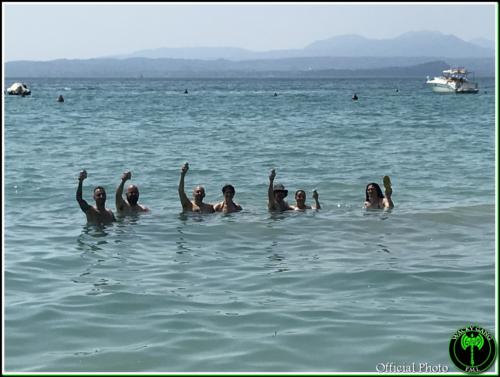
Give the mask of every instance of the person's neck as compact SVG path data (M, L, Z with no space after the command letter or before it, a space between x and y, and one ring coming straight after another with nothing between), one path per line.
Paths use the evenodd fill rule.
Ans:
M378 196L376 197L375 197L369 200L369 202L370 202L372 206L377 206L375 207L380 208L382 200L382 198L379 198Z
M96 206L97 210L101 211L105 211L106 210L105 205L105 203L101 204L97 204L96 202Z
M194 203L198 206L202 206L203 204L202 200L204 199L194 199Z

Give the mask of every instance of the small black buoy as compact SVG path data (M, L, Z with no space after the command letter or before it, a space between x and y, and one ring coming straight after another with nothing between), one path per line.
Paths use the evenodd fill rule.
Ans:
M275 97L279 96L278 95L275 91L274 96Z
M185 88L184 94L188 94L188 90L186 89Z
M352 100L358 100L358 97L356 93L354 93L353 97L352 95Z
M56 100L59 102L64 102L64 99L62 95L59 95L58 99Z

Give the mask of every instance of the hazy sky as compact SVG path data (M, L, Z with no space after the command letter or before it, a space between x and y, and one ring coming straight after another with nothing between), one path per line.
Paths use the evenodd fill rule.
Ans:
M301 48L315 41L343 34L357 34L370 38L392 38L409 31L429 30L452 34L467 41L476 38L496 39L496 6L494 2L472 3L403 3L399 4L387 3L193 3L17 3L2 2L3 30L3 56L5 61L26 59L31 60L47 60L61 58L91 58L163 47L238 47L258 51Z

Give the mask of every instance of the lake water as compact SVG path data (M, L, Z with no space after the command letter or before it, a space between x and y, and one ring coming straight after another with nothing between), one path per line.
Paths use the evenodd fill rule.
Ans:
M472 323L496 333L495 307L495 80L481 79L479 95L438 95L425 86L425 79L225 80L123 80L27 79L33 94L28 97L4 96L4 368L11 372L376 372L376 364L392 362L397 364L426 363L458 371L449 358L448 346L453 332ZM84 198L92 205L92 187L102 184L108 192L107 206L115 211L114 193L124 170L132 170L131 182L140 186L140 202L152 209L149 214L122 219L107 227L88 226L75 198L79 170L89 172L83 188ZM180 168L186 160L191 164L185 181L188 197L197 184L205 185L207 202L222 201L221 186L232 182L243 211L235 214L182 215L177 189ZM285 184L291 204L295 190L306 189L309 205L316 188L323 210L300 213L270 214L266 207L269 169L276 168L276 181ZM363 210L365 186L372 180L381 184L383 175L391 175L395 208L390 212ZM60 93L66 102L55 101ZM355 92L360 100L350 100Z

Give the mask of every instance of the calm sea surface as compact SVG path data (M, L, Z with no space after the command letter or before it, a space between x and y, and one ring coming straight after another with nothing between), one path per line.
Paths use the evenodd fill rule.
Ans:
M457 371L449 359L448 344L454 331L473 323L495 333L495 91L493 79L478 80L481 91L476 95L441 95L432 93L423 80L270 80L32 80L27 82L32 90L30 97L4 96L4 117L4 368L8 371L41 372L145 371L150 372L376 372L377 363L411 364L423 362ZM132 182L140 187L140 202L152 209L149 214L121 219L109 227L88 226L75 198L79 170L89 172L83 188L85 199L93 205L92 188L101 184L108 192L107 206L115 211L114 193L124 170L132 170ZM188 197L197 184L205 185L207 202L222 201L221 186L231 182L244 212L228 215L182 215L177 190L181 165L187 160L191 165L185 181ZM324 209L318 212L270 214L266 206L269 169L277 170L276 180L290 190L287 200L292 203L294 190L305 189L310 204L314 188ZM395 207L391 212L363 210L365 184L380 181L385 174L392 176ZM55 101L60 93L66 102ZM355 91L360 100L350 100Z

